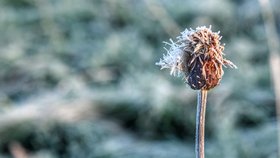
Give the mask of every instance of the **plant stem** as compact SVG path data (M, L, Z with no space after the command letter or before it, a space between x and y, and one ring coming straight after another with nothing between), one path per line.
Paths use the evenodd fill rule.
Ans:
M197 105L196 122L196 129L195 146L196 158L204 158L204 145L205 121L206 108L207 96L207 90L200 90L198 93L197 101Z
M275 17L273 13L273 8L269 0L259 0L261 11L263 17L267 40L269 51L270 57L269 55L270 63L269 61L271 72L271 77L273 82L275 94L276 108L276 112L278 135L278 157L280 157L280 83L279 79L280 73L279 69L280 63L280 58L279 51L280 53L280 48L279 44L280 40L278 36L277 29L276 21Z

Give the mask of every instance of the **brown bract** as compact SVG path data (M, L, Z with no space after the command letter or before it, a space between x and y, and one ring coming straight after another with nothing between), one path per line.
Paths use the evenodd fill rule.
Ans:
M218 33L213 33L210 29L206 28L199 29L188 35L185 39L186 46L184 49L184 58L186 66L184 70L186 78L188 84L191 88L196 90L201 89L208 90L213 88L219 84L221 80L224 73L222 67L224 65L228 65L231 67L235 67L235 65L229 61L223 58L223 54L224 46L219 43L221 38Z

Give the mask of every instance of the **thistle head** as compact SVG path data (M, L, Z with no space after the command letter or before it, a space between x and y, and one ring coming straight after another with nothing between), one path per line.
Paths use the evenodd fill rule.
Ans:
M168 50L166 47L167 54L162 56L164 58L155 64L161 66L161 69L167 68L171 68L170 75L183 75L188 85L193 89L197 90L199 89L208 90L213 88L219 84L222 78L223 74L223 69L221 68L228 66L232 68L238 68L230 61L225 59L223 51L225 46L220 43L221 37L218 32L211 32L211 26L208 28L204 27L197 27L196 30L190 29L191 30L186 29L185 31L181 32L181 35L177 37L177 41L175 42L170 39L170 43L168 42L163 42L169 46Z

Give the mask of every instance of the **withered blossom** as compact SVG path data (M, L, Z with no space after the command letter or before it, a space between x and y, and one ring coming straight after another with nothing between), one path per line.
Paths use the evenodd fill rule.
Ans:
M178 35L176 43L170 39L170 43L163 42L169 46L169 50L165 48L167 52L160 61L155 64L161 66L161 69L167 68L171 68L170 75L178 75L183 74L186 81L189 86L193 89L197 90L201 89L204 90L208 90L213 88L219 84L224 73L222 67L224 66L228 66L232 68L237 68L232 62L224 58L224 44L220 44L221 37L218 32L212 32L211 26L208 28L204 26L202 27L198 27L194 30L192 29L183 31L179 37Z

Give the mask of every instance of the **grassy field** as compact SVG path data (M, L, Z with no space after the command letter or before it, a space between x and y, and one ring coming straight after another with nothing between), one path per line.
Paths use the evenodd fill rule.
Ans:
M196 92L187 87L180 78L171 77L168 71L161 71L155 64L165 51L163 41L174 39L186 28L193 28L212 25L212 31L220 31L225 48L226 58L230 59L238 66L238 70L226 69L221 85L209 92L206 123L206 158L276 158L278 146L277 141L277 125L274 88L269 65L269 53L266 34L260 8L258 1L232 0L209 0L204 2L192 0L140 0L32 0L0 0L0 7L0 157L7 158L152 158L194 158L194 144L196 101ZM271 0L277 28L280 32L280 1Z

